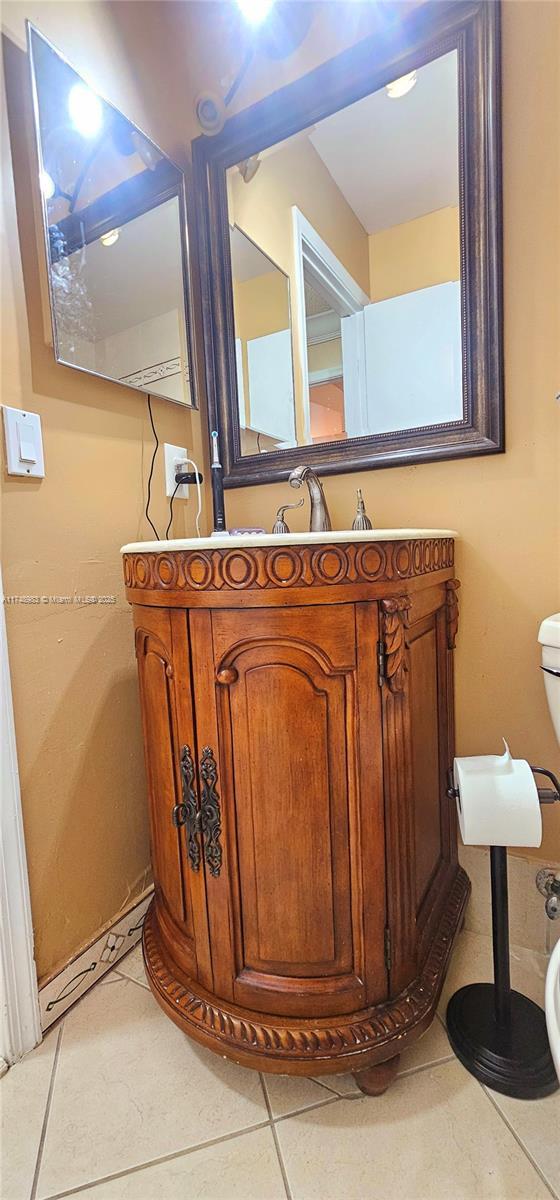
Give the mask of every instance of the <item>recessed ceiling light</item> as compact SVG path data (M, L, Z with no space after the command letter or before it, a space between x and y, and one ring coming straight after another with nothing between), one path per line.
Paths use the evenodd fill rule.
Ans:
M388 96L393 99L401 98L410 92L417 82L417 73L415 70L401 77L386 85L386 91Z
M94 138L101 128L103 119L102 105L97 95L86 85L82 83L78 83L71 88L68 98L68 109L73 124L77 131L85 138Z
M237 0L238 6L243 16L248 23L253 26L257 26L263 23L274 4L274 0Z
M55 191L55 184L51 176L45 169L40 172L40 184L42 195L46 201L50 200L54 195Z
M115 228L100 236L100 240L103 245L107 247L111 246L116 243L118 239L120 234L120 228Z

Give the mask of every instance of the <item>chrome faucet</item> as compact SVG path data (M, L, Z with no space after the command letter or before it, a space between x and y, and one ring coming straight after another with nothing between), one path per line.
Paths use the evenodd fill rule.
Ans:
M300 488L305 481L308 487L311 507L310 514L310 532L328 531L332 529L330 517L321 481L312 468L304 465L293 470L289 476L289 484L294 488Z

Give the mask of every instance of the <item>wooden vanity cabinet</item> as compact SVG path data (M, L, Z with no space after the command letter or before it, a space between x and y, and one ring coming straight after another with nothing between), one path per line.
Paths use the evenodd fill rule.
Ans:
M244 1065L275 1072L307 1074L353 1071L362 1089L378 1094L390 1082L401 1049L424 1032L432 1018L470 885L457 865L454 809L446 795L446 775L453 756L452 652L457 625L457 583L453 577L453 539L429 539L152 552L125 555L126 594L133 604L149 796L155 896L143 929L148 980L160 1004L187 1034Z

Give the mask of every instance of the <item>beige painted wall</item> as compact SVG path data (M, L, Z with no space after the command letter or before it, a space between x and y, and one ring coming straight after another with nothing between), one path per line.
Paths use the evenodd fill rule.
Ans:
M247 424L251 424L251 401L249 377L247 343L250 340L288 329L290 325L289 284L285 274L279 270L271 270L265 274L242 281L233 281L235 333L241 342L244 387L245 417ZM246 452L253 453L252 447Z
M150 535L144 516L145 484L153 442L143 395L57 365L43 333L48 324L42 307L30 170L31 137L24 18L28 15L102 91L165 146L168 127L154 107L148 113L143 104L143 81L131 68L109 10L103 3L42 3L5 3L2 12L7 89L10 99L10 146L3 112L2 167L2 402L41 414L47 478L40 482L9 478L2 467L2 560L6 595L115 595L116 605L8 605L7 618L23 810L39 976L49 973L146 886L149 877L145 791L131 616L123 595L119 547L125 541ZM200 423L179 407L155 400L154 413L160 439L200 449ZM168 523L160 462L153 485L153 517L160 530ZM180 535L193 526L178 504L175 531ZM12 155L17 201L15 206Z
M258 171L247 185L235 167L228 172L229 223L238 225L287 275L294 275L294 252L291 206L297 206L364 290L369 290L368 237L362 225L340 191L314 147L304 134L287 141L283 146L263 156Z
M324 485L335 527L348 527L353 516L355 488L361 486L369 514L379 526L440 526L458 529L457 572L462 581L460 634L456 654L457 750L461 754L499 751L504 734L515 754L560 770L560 755L546 706L536 637L541 618L559 608L560 558L558 403L560 303L560 212L559 167L560 129L556 72L560 55L560 6L538 0L506 0L503 11L504 234L506 455L329 477ZM288 495L285 483L261 488L238 489L227 494L228 522L241 523L256 515L270 527L277 507ZM560 805L543 811L545 834L542 849L534 854L560 860ZM306 512L292 514L292 528L305 528Z
M373 301L380 301L416 290L460 279L460 241L459 210L455 207L447 207L370 235L369 240L369 259L370 293Z

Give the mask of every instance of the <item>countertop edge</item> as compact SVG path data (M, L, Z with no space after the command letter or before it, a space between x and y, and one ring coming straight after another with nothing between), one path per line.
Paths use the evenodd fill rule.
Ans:
M355 542L375 542L421 540L440 538L451 538L455 540L460 536L456 531L448 529L404 529L400 528L367 531L337 530L326 533L305 534L301 533L225 536L134 542L123 545L120 550L121 555L131 554L157 553L162 554L183 551L203 551L219 549L246 549L252 547L301 546Z

